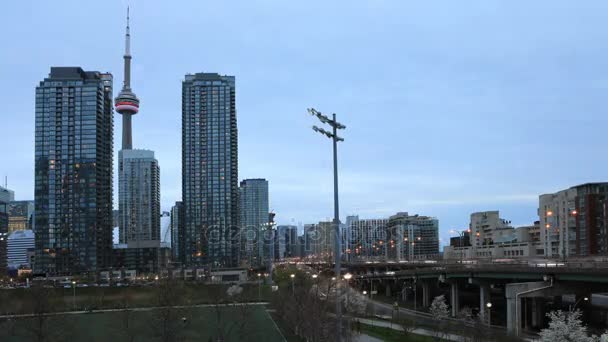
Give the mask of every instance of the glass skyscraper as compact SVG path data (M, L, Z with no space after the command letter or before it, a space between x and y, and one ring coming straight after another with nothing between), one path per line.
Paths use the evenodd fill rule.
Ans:
M267 224L269 219L269 194L268 181L264 179L245 179L240 184L240 217L241 231L240 235L241 245L241 255L244 261L250 265L254 265L259 266L266 258L269 254L268 246L273 243L273 238L264 233L265 224Z
M35 272L56 275L73 274L96 271L110 264L112 241L112 159L113 139L112 74L86 71L78 67L52 67L49 77L44 79L36 89L35 168L35 223L37 232L35 238L36 253Z
M184 210L184 241L179 242L184 252L184 265L206 265L210 267L234 267L239 264L238 165L237 124L235 102L235 78L214 73L187 74L182 84L182 191Z

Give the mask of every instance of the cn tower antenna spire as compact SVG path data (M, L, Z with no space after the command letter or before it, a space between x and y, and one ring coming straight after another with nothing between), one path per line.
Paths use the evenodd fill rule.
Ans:
M115 110L123 116L123 125L122 150L128 150L132 149L132 139L131 116L136 114L139 110L139 100L132 91L130 86L131 72L131 60L132 58L130 48L130 8L127 6L127 19L125 39L125 53L123 57L124 63L124 76L123 87L115 100Z

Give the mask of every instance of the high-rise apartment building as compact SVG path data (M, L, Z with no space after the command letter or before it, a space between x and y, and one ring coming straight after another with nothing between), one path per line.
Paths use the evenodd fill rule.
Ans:
M359 219L358 216L352 216L348 221L350 225L348 229L350 233L349 240L349 251L347 249L348 259L352 261L363 260L386 259L387 255L387 229L388 219Z
M44 79L36 89L35 166L35 195L36 255L35 272L51 274L73 274L98 270L109 265L112 251L112 147L113 141L112 74L86 71L78 67L52 67L49 77Z
M119 206L120 210L119 231L119 238L120 244L126 244L128 248L158 247L160 243L160 170L153 151L143 150L120 150L119 155Z
M544 194L539 196L540 240L543 246L544 255L548 257L555 257L608 255L608 182L588 183L576 186L551 194Z
M32 267L28 256L35 246L35 236L33 230L18 230L8 235L7 246L7 263L9 268L16 269L20 267Z
M417 215L410 215L406 212L401 212L390 217L388 223L386 247L388 258L396 261L407 260L416 260L437 259L439 256L439 223L437 219L433 217Z
M233 267L239 265L239 218L238 161L238 140L235 100L235 78L214 73L187 74L182 84L182 193L184 208L185 229L184 240L184 257L186 265L208 265L212 267Z
M171 258L173 262L184 263L184 255L182 246L184 237L183 238L184 228L184 211L183 202L179 201L171 208L171 220L170 224L171 236Z
M241 181L239 189L240 209L240 220L241 230L240 234L241 254L242 261L250 265L265 265L264 261L268 257L269 251L268 247L274 243L267 235L266 228L269 218L269 192L268 181L264 179L246 179ZM278 257L277 252L274 257Z

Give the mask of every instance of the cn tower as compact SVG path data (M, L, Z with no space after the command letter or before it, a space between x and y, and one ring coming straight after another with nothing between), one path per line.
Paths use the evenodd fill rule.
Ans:
M122 150L132 150L132 132L131 117L139 112L139 100L131 90L130 83L130 68L131 64L130 43L129 20L129 7L127 10L127 21L125 41L124 68L124 80L122 89L115 99L115 108L117 112L121 114L123 119L122 138Z

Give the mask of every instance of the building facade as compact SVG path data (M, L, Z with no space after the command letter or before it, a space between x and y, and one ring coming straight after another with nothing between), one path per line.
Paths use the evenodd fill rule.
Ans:
M268 257L268 247L271 242L267 236L266 228L269 218L269 192L268 181L264 179L246 179L241 181L239 189L240 209L240 218L241 230L240 234L241 246L241 260L249 265L257 265L264 264L264 260ZM278 257L276 252L274 258Z
M439 223L437 219L433 217L417 215L410 215L406 212L402 212L390 217L388 221L387 237L388 243L387 249L388 259L397 261L408 260L422 260L437 259L439 256Z
M52 67L49 77L43 80L36 89L35 195L36 255L36 273L57 274L74 274L98 270L110 264L112 241L112 153L113 146L112 75L93 71L85 71L78 67Z
M35 249L35 236L33 230L17 230L10 234L7 241L7 263L9 268L16 269L23 267L29 268L31 265L28 255Z
M476 212L471 214L469 228L471 232L471 244L477 246L494 244L494 241L499 238L503 231L513 229L510 225L510 221L500 218L499 211L486 211L482 212Z
M0 277L1 277L7 274L7 249L8 227L8 223L7 202L3 201L4 198L1 198L0 201Z
M360 219L357 217L350 220L348 230L350 234L349 241L350 248L346 253L350 255L349 259L352 261L385 260L387 256L387 229L388 219Z
M13 201L14 201L14 191L11 190L4 187L0 186L0 201L2 201L4 203L9 203Z
M565 258L571 256L585 256L608 255L608 183L586 183L550 194L544 194L539 196L540 239L544 250L544 256Z
M15 231L22 230L35 230L33 218L34 208L34 201L11 201L8 206L8 221L9 219L8 228L9 234Z
M238 149L238 138L235 99L235 77L211 73L187 74L182 84L182 193L184 208L185 229L184 240L184 257L186 265L207 265L211 267L236 267L239 263L239 230Z
M119 155L119 206L120 210L119 231L119 238L120 244L125 244L130 247L158 247L160 243L160 170L153 151L143 150L120 150Z
M184 262L183 244L184 224L183 212L184 212L183 202L179 201L171 208L171 220L170 224L171 236L171 256L172 262L180 263Z

